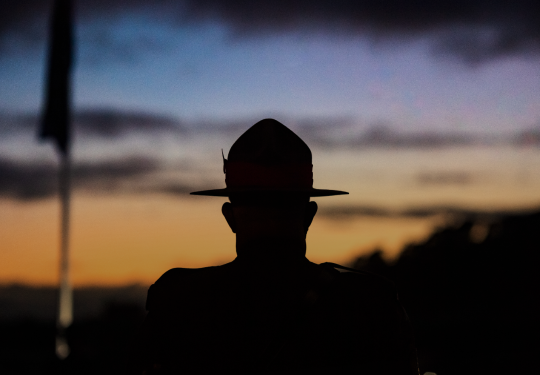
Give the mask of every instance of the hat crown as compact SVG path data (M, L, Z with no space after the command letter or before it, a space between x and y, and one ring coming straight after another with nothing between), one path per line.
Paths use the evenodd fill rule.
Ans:
M228 154L228 159L223 158L226 188L191 192L195 195L220 196L228 196L242 194L265 193L284 193L303 194L311 197L347 194L347 192L313 188L312 157L311 151L305 142L286 126L273 119L265 119L256 123L240 136L232 146Z
M296 163L312 164L312 156L311 151L305 142L292 131L280 122L273 119L264 119L255 124L242 134L232 146L227 157L229 162L246 162L269 165Z

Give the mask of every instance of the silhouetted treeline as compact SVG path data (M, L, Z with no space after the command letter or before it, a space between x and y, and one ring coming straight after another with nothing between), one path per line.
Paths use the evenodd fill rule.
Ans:
M66 330L71 353L65 361L59 361L55 355L55 315L58 291L51 287L32 287L20 285L0 286L0 374L115 374L121 374L125 372L127 357L131 343L145 315L144 304L147 287L136 285L121 287L88 287L74 289L74 324Z
M470 218L457 225L438 230L423 243L406 247L398 259L390 264L383 259L380 251L358 258L353 267L382 275L394 281L415 329L421 372L432 371L441 374L455 374L538 373L540 353L540 271L540 212L488 220Z
M54 286L32 286L20 284L0 285L0 321L17 319L38 320L55 320L58 301L58 288ZM110 303L129 303L138 304L143 309L149 285L132 284L117 287L111 286L94 286L78 287L74 289L74 320L85 320L99 317Z

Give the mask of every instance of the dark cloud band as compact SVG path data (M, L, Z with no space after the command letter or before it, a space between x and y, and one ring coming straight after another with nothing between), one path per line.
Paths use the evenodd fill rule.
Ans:
M333 220L349 220L355 217L377 217L426 218L433 217L437 215L444 215L448 217L457 219L472 218L490 219L520 212L521 213L535 212L538 208L521 209L509 210L505 211L501 210L487 210L466 208L453 205L443 206L445 205L435 206L413 207L401 210L393 210L381 207L373 206L353 205L351 206L322 206L318 214L326 219Z
M398 131L399 124L386 125L386 123L377 123L367 128L355 118L335 117L318 117L294 119L295 118L279 117L294 131L311 145L323 148L337 148L344 147L361 149L368 148L383 148L402 149L409 148L424 149L496 143L504 143L514 145L540 145L540 130L538 126L528 129L517 129L514 133L501 136L494 134L475 134L460 132L444 132L427 130L419 132L408 132ZM218 133L239 135L261 117L221 120L188 121L159 114L113 109L94 108L79 111L74 114L73 123L77 141L92 142L107 140L120 141L127 136L147 137L160 136L185 138L195 134L200 135ZM31 137L36 131L38 123L38 115L8 115L0 113L0 139L7 139L13 136ZM355 130L360 127L366 128L362 133Z
M83 109L74 114L73 121L75 131L78 135L102 138L109 138L116 139L131 134L143 134L147 135L165 133L169 135L180 134L184 132L184 128L178 120L167 116L143 112L121 110L106 108L94 108L90 109ZM14 116L2 115L0 112L0 135L7 135L20 133L22 132L27 133L37 128L39 121L39 116L35 114Z
M128 14L143 14L161 23L167 23L174 27L210 20L221 22L229 26L234 33L241 36L280 33L299 30L316 30L327 33L337 32L352 35L366 35L379 39L430 34L434 35L443 43L444 49L459 53L471 59L485 59L501 54L540 50L540 2L532 0L367 0L360 1L344 0L186 0L182 1L164 0L150 2L139 0L87 0L76 2L78 20L82 21ZM28 32L37 21L47 17L50 2L41 0L6 1L0 14L0 43L5 35L13 31Z
M183 131L179 121L165 116L140 112L119 111L112 109L89 109L78 112L74 120L81 131L89 134L108 138L113 137L117 137L131 133L154 133L165 132L174 134Z
M58 168L51 164L37 163L23 163L0 157L0 196L24 201L48 198L57 194L58 190ZM129 188L129 183L133 178L143 176L159 169L159 164L152 159L137 157L123 159L98 163L79 163L74 166L72 172L73 185L75 189L108 192Z
M166 169L158 160L146 157L135 156L113 160L88 162L75 162L72 171L72 186L74 190L95 194L114 194L123 193L146 194L153 193L185 198L190 196L188 192L207 189L215 184L192 183L189 179L184 181L180 172L178 180L173 181L156 178L156 174ZM0 198L14 199L20 201L32 201L50 198L57 195L59 186L58 166L40 162L24 163L0 156ZM177 167L181 170L182 166Z

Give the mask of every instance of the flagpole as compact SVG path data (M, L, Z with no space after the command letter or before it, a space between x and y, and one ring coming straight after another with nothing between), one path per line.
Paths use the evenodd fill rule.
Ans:
M71 159L69 149L67 149L65 153L61 154L61 166L59 175L60 179L61 221L61 242L60 253L59 276L59 294L57 323L56 352L57 358L64 359L69 355L70 350L66 336L66 330L71 324L73 320L73 307L72 288L70 274L69 239L70 207L71 185Z

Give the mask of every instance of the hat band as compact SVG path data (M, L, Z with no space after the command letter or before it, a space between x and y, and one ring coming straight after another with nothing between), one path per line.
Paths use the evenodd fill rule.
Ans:
M304 163L296 163L276 165L264 165L247 162L236 162L226 161L226 186L230 188L248 187L271 188L312 188L313 182L312 164Z

